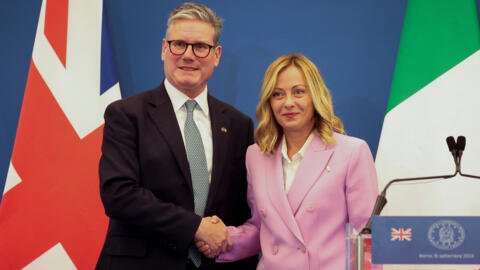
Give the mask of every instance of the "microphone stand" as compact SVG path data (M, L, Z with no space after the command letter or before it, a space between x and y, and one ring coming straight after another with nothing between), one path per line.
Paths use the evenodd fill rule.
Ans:
M464 136L458 136L456 143L452 136L448 136L446 141L449 149L453 156L455 164L455 172L450 175L428 176L422 177L404 178L394 179L388 182L381 193L377 197L372 213L366 225L360 233L362 235L367 234L371 234L371 225L373 216L377 216L380 214L387 202L386 196L386 192L389 187L394 183L410 181L424 180L435 179L448 179L453 177L458 174L462 176L476 179L480 179L480 176L465 174L461 172L461 159L463 152L465 148L466 140Z
M464 174L460 172L459 171L459 175L466 177L478 179L480 179L480 176L477 176L468 174Z
M392 184L400 182L413 181L437 179L447 179L452 178L458 174L465 177L480 179L480 176L461 173L461 159L465 145L465 136L459 136L456 143L452 136L447 137L447 145L454 159L455 165L455 172L449 175L427 176L423 177L401 178L390 180L382 191L377 197L372 213L367 223L360 233L355 239L355 259L354 264L356 270L364 270L364 240L372 233L371 226L372 220L374 216L378 216L380 214L387 202L386 195L386 191Z
M377 197L374 208L370 217L367 223L360 233L361 234L371 234L371 225L373 217L379 215L383 209L387 202L386 195L387 190L392 184L400 182L413 181L421 180L442 179L448 179L453 177L457 175L460 171L457 171L453 174L448 175L430 176L421 177L405 178L400 178L389 181L382 191Z

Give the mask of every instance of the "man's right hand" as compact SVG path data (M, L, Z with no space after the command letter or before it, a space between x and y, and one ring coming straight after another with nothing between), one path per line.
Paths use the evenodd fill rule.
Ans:
M221 252L225 252L230 250L232 246L232 241L225 225L218 217L215 216L211 217L203 217L199 227L196 232L194 241L197 242L201 241L206 244L209 250L208 257L214 257L218 256Z

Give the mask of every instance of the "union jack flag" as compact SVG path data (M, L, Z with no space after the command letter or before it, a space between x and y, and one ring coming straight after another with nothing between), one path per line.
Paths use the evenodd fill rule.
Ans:
M98 165L103 128L103 114L107 105L120 97L120 90L115 70L105 11L102 0L43 0L35 40L14 146L0 210L0 269L94 269L105 236L108 220L104 213L98 190Z
M394 229L396 228L391 228L391 241L402 241L406 240L407 241L411 241L412 234L412 230L411 228L403 229L405 228Z

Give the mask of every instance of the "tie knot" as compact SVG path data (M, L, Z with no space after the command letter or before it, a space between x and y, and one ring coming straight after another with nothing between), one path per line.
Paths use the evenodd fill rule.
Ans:
M197 104L198 103L194 100L192 99L185 101L185 107L186 105L187 112L193 112L194 109Z

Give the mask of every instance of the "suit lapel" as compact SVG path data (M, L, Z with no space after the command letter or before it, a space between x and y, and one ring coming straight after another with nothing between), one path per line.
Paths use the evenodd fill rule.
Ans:
M147 111L155 125L171 148L174 156L186 181L186 183L193 195L193 190L190 172L186 152L181 133L173 108L172 104L167 94L163 83L158 88L152 91L152 96L147 105Z
M298 226L296 222L285 193L284 184L283 167L282 162L281 147L281 143L272 154L272 158L267 160L269 161L265 169L266 171L266 175L265 179L267 187L267 191L269 195L271 202L283 220L286 225L295 236L302 242L304 242L302 235Z
M207 201L206 210L210 208L214 198L221 185L222 179L221 179L227 156L229 137L229 127L230 121L225 112L225 107L215 99L209 95L208 100L210 115L212 134L213 153L212 162L212 173L209 194Z
M327 148L318 135L315 135L308 148L298 168L293 182L287 196L293 214L295 215L304 198L311 188L319 178L321 174L324 170L334 150Z

